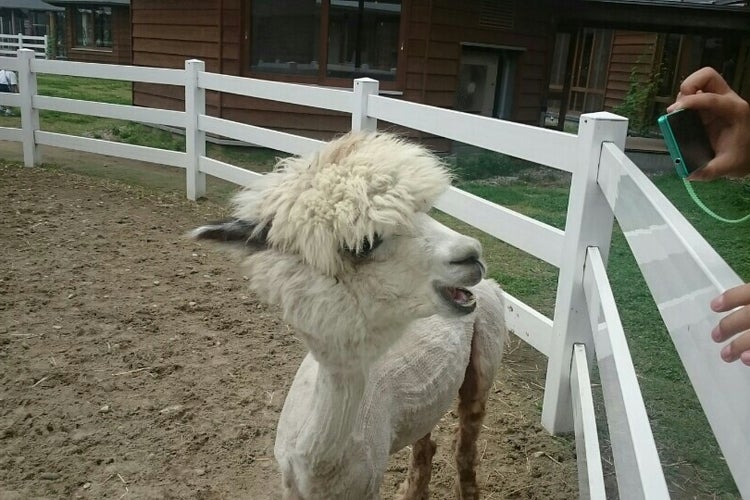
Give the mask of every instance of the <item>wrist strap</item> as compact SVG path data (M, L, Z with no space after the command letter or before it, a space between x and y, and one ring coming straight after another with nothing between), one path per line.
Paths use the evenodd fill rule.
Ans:
M741 218L735 219L729 219L722 217L718 215L706 206L699 198L695 192L690 182L687 178L682 178L684 184L688 193L695 203L706 213L710 216L719 221L732 224L744 222L750 219L750 213Z

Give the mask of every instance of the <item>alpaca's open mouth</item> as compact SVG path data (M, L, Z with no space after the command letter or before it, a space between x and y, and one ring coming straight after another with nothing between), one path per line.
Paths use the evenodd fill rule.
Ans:
M438 286L438 290L441 296L455 308L459 311L466 314L472 312L476 307L476 300L472 292L467 289L462 287Z

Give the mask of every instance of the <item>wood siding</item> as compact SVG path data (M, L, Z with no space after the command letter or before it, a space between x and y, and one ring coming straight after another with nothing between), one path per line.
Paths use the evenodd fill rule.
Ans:
M67 26L66 33L66 45L67 55L70 60L83 62L116 64L121 65L128 65L132 64L131 53L131 26L130 11L128 7L112 6L112 37L113 45L112 49L99 49L79 48L75 47L74 7L66 7Z
M551 48L554 41L554 27L542 4L513 0L503 2L505 16L500 24L487 18L495 12L487 8L491 1L464 2L459 0L415 0L409 26L408 51L404 97L409 100L452 109L455 105L462 45L484 47L489 51L499 49L518 50L511 120L535 125L539 123L551 59Z
M647 81L654 69L658 48L658 34L647 32L623 31L616 31L613 36L613 40L605 94L605 109L611 110L622 103L629 89L631 74L635 72L639 81Z
M545 93L554 29L551 18L540 4L511 0L505 1L503 23L487 22L487 7L493 5L493 1L465 2L458 0L404 0L402 9L404 53L400 60L397 98L448 108L455 107L462 44L472 44L492 50L502 48L518 50L511 119L524 123L539 124ZM249 75L248 48L245 46L248 5L244 0L132 0L133 63L139 65L183 68L185 59L196 58L206 61L207 70L233 75ZM209 113L238 121L317 138L327 139L350 129L350 117L344 114L230 95L209 96ZM164 86L135 84L134 101L137 105L183 109L183 97L180 89L168 89ZM381 128L393 128L386 124L380 124Z

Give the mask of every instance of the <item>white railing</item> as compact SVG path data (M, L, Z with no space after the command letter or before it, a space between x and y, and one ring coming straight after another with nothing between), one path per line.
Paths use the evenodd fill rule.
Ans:
M508 329L549 358L542 421L551 433L575 431L581 497L604 498L605 492L589 373L594 357L599 367L620 497L658 499L670 497L605 267L615 218L624 232L707 415L740 492L750 499L750 398L745 397L750 386L750 370L721 362L708 333L719 318L705 306L711 297L741 282L733 271L622 152L627 126L627 120L607 112L582 115L578 136L378 96L378 82L368 79L356 80L352 90L337 90L206 73L202 61L188 60L184 70L178 70L36 60L32 51L20 50L17 58L0 58L0 66L19 71L20 94L0 94L0 105L21 106L22 129L0 128L0 140L22 141L26 166L40 163L39 145L48 145L182 167L187 172L187 196L194 200L206 193L206 173L245 186L260 174L206 157L206 132L295 154L306 154L321 146L319 141L205 115L205 91L211 90L351 113L353 130L374 130L382 120L511 155L573 173L565 232L452 187L437 203L436 207L561 269L553 320L506 293ZM37 96L37 72L177 85L185 88L185 111L169 111ZM126 119L183 128L187 137L185 153L40 131L39 110L52 110Z
M18 50L26 48L34 51L36 57L47 59L48 43L48 39L47 35L37 36L24 35L20 33L16 35L0 34L0 56L15 56Z

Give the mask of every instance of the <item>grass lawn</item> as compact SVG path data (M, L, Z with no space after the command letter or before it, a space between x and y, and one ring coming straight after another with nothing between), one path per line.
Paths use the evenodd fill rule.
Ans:
M717 495L723 498L738 498L733 482L690 384L624 238L616 227L608 267L611 281L660 452L670 483L684 487L693 497ZM569 177L517 160L467 148L450 161L457 175L459 186L475 194L562 229L568 200ZM436 217L464 232L474 234L482 240L491 273L509 292L551 317L554 306L557 269L437 212ZM653 181L743 279L750 280L750 241L747 225L733 226L715 222L696 207L677 178L670 173L653 177ZM184 150L184 137L125 121L42 111L41 119L44 130L101 138L174 150ZM40 94L123 104L131 103L131 92L129 83L79 78L40 75L39 83ZM717 181L696 187L704 201L722 215L734 217L750 212L750 188L746 182ZM264 150L210 145L209 155L220 160L262 171L270 169L278 152ZM119 170L85 167L83 172L101 176L184 192L184 176L164 174L170 170L154 169L155 174L137 175ZM226 183L209 183L209 197L223 201L235 188ZM19 117L0 117L0 126L20 126ZM496 176L505 176L499 183Z
M719 495L723 498L739 498L733 481L694 392L625 239L616 226L608 266L608 271L652 426L666 474L671 484L680 485L692 494ZM477 195L562 229L564 225L569 191L565 177L548 183L535 178L524 179L524 170L517 167L518 159L496 168L501 175L516 179L504 184L489 184L481 179L488 169L486 165L476 169L479 179L462 181L460 187ZM486 256L493 276L510 292L550 317L553 313L557 273L554 267L507 246L484 238ZM746 224L740 226L718 223L703 213L690 198L680 180L670 172L652 177L654 183L744 280L750 280L750 241ZM750 183L721 180L697 185L696 190L707 205L720 214L734 218L750 212Z

